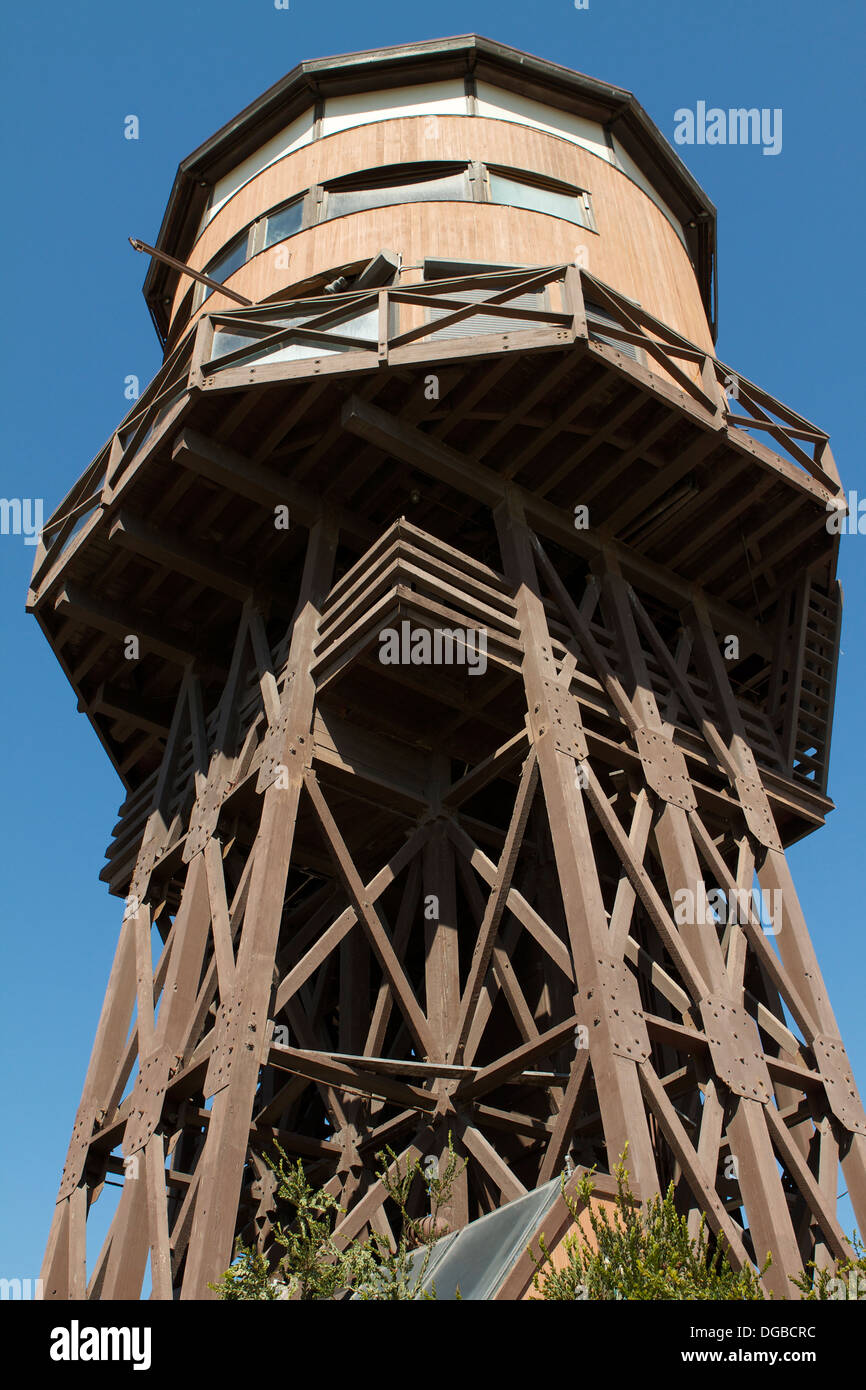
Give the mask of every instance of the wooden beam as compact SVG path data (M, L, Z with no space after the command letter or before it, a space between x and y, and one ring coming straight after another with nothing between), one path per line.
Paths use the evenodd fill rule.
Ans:
M300 488L274 471L195 431L187 429L179 434L173 443L172 458L176 463L239 495L244 496L270 509L282 504L289 508L289 515L305 526L313 525L321 513L321 499L316 492ZM338 507L331 509L331 514L341 531L366 545L376 537L373 528L350 511Z
M207 549L163 526L158 529L148 525L127 512L121 512L111 525L109 531L109 540L138 555L143 556L243 602L252 596L254 585L252 577L244 569L213 549Z
M55 599L54 608L60 617L71 618L87 627L93 627L117 637L121 644L129 635L139 638L142 656L152 653L185 668L195 659L198 653L192 636L174 629L168 624L158 623L152 618L105 599L99 599L72 585L64 585Z
M344 405L341 418L345 429L379 447L383 453L399 459L487 505L496 507L508 494L521 504L531 527L572 551L597 559L606 545L617 556L624 573L662 598L679 606L693 600L694 587L671 570L647 560L618 542L606 541L592 529L576 530L573 516L516 484L507 482L492 470L416 428L412 428L384 410L353 396ZM751 648L769 657L772 648L765 633L739 611L710 598L709 605L724 630L736 630Z

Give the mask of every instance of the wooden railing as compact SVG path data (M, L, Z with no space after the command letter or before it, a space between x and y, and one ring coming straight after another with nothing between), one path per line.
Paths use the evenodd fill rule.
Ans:
M459 277L451 280L346 293L205 314L167 360L160 372L43 528L35 557L31 591L44 592L74 548L78 547L137 467L182 420L197 391L222 390L316 374L366 372L372 367L452 360L519 347L523 351L579 342L618 369L647 382L647 369L617 350L617 345L639 350L651 365L658 390L673 387L696 409L759 454L767 437L801 470L836 499L843 495L827 434L578 265L559 265ZM603 326L594 314L594 305L604 313Z
M503 579L485 566L401 519L395 523L337 584L324 605L312 670L321 687L359 653L367 649L396 609L431 628L461 628L482 630L490 659L515 671L520 667L522 652L515 603Z

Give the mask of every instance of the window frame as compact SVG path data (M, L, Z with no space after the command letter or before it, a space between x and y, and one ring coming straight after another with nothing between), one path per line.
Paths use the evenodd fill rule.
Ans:
M431 269L446 263L442 258L426 257L422 261L423 271L422 285L432 285L439 282L468 277L474 274L482 275L509 272L531 271L533 266L486 262L466 261L455 261L451 270L445 275L428 275L428 265ZM530 296L538 299L537 307L541 309L550 309L549 286L545 285L540 290L529 292ZM490 327L481 331L484 333L514 331L499 327L493 322ZM427 309L428 323L434 323L436 318L435 310ZM436 338L435 329L430 338ZM476 336L471 333L465 336ZM449 311L443 311L443 316Z
M453 201L470 202L478 200L477 187L476 161L466 160L407 161L360 171L333 179L316 186L316 223L328 221L336 217L354 215L353 212L329 212L330 196L335 193L373 191L378 188L387 190L429 182L456 175L462 176L464 187L464 198L422 199L405 201ZM373 204L368 208L354 210L360 212L382 207L400 205L398 199L393 202Z
M309 191L305 190L280 203L260 216L252 225L249 259L263 251L268 250L304 230L309 224ZM299 204L301 211L301 220L298 229L270 243L266 242L268 222L291 207Z
M579 200L586 220L581 222L575 221L571 223L598 235L598 231L590 191L578 185L571 184L563 180L533 171L488 162L484 166L484 187L487 201L498 206L515 206L491 196L490 175L499 176L510 181ZM542 215L556 216L556 213L542 213Z
M223 283L256 256L307 229L341 216L352 216L354 212L329 212L329 198L332 193L396 188L461 174L464 181L464 197L420 200L482 202L500 206L515 206L491 197L490 174L580 200L584 221L564 219L586 231L598 234L590 190L537 171L467 158L460 160L402 161L338 176L295 193L261 214L232 237L204 268L203 273L214 278L209 267L246 239L244 259L219 283ZM296 203L301 204L301 223L297 229L269 245L265 244L268 221ZM193 290L189 316L195 314L214 291L199 281ZM399 205L398 201L357 208L358 212Z
M234 248L242 245L246 246L243 260L218 282L222 284L245 265L250 258L250 248L252 225L240 231L214 256L206 264L201 273L213 279L219 278L211 272L215 262L228 257ZM192 313L196 312L201 306L209 295L216 292L199 280L196 284L196 292L193 297Z

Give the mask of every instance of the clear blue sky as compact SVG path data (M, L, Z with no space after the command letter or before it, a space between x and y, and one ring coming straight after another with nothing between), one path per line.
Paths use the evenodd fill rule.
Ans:
M126 411L122 382L132 372L146 383L159 367L160 351L139 289L147 264L128 247L129 234L154 241L178 161L300 60L394 43L475 31L631 89L670 140L676 108L696 106L783 108L783 149L773 158L754 147L692 147L679 152L719 208L721 358L829 431L846 487L866 491L861 439L864 187L862 117L864 14L863 0L729 0L723 5L675 0L595 0L579 12L570 0L463 0L424 5L297 1L279 12L270 0L151 0L145 8L92 0L82 5L4 5L2 101L6 210L3 455L0 496L44 496L47 517ZM0 536L0 607L5 675L0 691L4 735L0 903L4 924L0 1277L36 1276L122 912L97 879L122 789L24 601L34 552L18 538ZM863 1001L863 799L866 763L861 732L866 672L866 536L843 538L841 572L847 598L830 786L838 808L827 825L791 853L791 861L834 1004L862 1088L866 1091L866 1022ZM123 139L124 116L140 116L141 140Z

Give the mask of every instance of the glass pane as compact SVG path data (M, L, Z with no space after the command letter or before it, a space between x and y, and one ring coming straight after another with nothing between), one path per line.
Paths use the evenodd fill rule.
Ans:
M300 199L268 217L266 224L264 246L266 248L296 233L301 229L303 212L303 200Z
M246 259L247 239L245 235L217 256L205 269L204 273L209 277L221 283L244 264Z
M255 345L260 340L251 336L223 331L214 333L211 361L247 345L251 351L245 362L273 363L311 357L328 356L352 350L348 345L328 342L324 335L320 343L289 343L262 353L255 353ZM330 331L343 336L376 343L378 331L378 309L360 314L356 314L338 322L333 321L322 330L323 335ZM320 304L294 316L274 318L268 325L275 331L280 327L304 327L309 319L316 317L332 306ZM359 349L365 345L359 341Z
M468 316L430 334L430 339L446 339L463 337L486 333L507 333L535 328L539 326L530 321L497 314L479 314ZM541 310L545 307L543 292L534 292L518 296L510 302L515 308ZM483 290L459 291L459 298L480 303L495 294L495 290L490 288ZM454 311L436 308L429 311L429 320L434 321Z
M585 308L590 336L593 340L600 341L612 346L625 355L635 361L639 361L638 352L635 345L604 333L602 329L604 325L618 326L617 320L607 311L591 301L585 300Z
M266 353L245 359L250 362L273 363L311 357L329 356L353 350L348 344L330 344L325 336L318 343L290 343ZM355 338L372 343L377 343L378 325L378 309L373 310L338 322L333 321L321 330L324 336L330 331L343 337ZM306 326L306 321L324 312L324 307L320 305L305 314L274 321L286 326L295 325L302 328ZM359 341L359 349L363 348L363 343Z
M537 186L491 172L489 176L491 201L526 208L558 217L584 226L588 225L581 195L565 193Z
M466 200L468 196L467 180L463 172L429 180L363 189L329 191L327 197L327 208L326 217L330 218L370 208L417 201L444 200Z
M224 331L215 331L213 338L211 352L212 361L246 346L252 347L259 339L251 335L235 334Z

